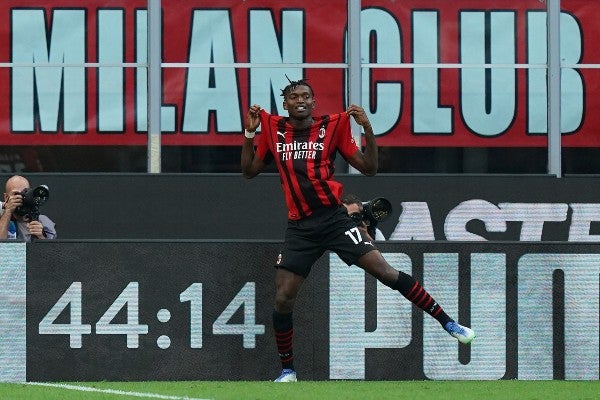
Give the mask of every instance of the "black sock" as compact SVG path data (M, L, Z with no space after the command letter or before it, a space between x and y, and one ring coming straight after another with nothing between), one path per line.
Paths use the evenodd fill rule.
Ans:
M279 356L283 369L294 369L293 362L293 322L292 313L283 314L273 310L273 324Z
M392 288L399 291L403 296L409 300L415 305L436 319L444 327L447 322L454 321L444 311L442 308L416 280L411 276L399 270L399 275L398 279Z

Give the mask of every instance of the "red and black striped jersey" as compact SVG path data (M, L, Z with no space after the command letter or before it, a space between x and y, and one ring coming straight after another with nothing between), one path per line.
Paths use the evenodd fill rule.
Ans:
M288 118L269 114L262 109L260 113L261 127L256 153L266 164L275 161L279 172L288 210L288 219L297 220L310 215L317 209L340 204L343 187L341 183L333 179L337 151L347 160L359 149L351 134L349 117L345 112L318 117L314 117L314 122L309 128L300 130L293 128L288 122Z

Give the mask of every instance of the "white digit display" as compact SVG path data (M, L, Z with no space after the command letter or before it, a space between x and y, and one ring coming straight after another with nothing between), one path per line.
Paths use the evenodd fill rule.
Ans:
M234 335L239 334L243 335L243 348L255 348L256 344L256 335L265 334L265 325L255 324L255 282L247 282L243 288L238 293L213 324L213 334L225 334ZM234 324L228 323L231 318L240 307L244 307L244 324Z
M180 294L180 302L190 302L190 348L202 348L202 337L203 333L202 326L202 283L194 283Z
M126 348L139 348L139 337L149 333L149 325L139 323L139 282L129 282L100 318L95 325L95 333L99 335L126 335ZM244 348L256 348L256 336L265 333L265 325L256 324L255 282L247 282L240 290L213 323L213 335L242 335ZM73 282L43 318L39 324L39 334L56 335L69 335L71 348L82 348L82 335L92 333L91 324L82 324L82 282ZM190 302L190 348L199 349L203 347L203 288L202 283L193 283L178 295L181 303ZM161 309L157 314L157 318L160 322L167 323L171 319L169 310ZM229 322L239 308L243 308L244 322L237 324ZM159 348L165 349L170 347L170 337L163 335L156 341ZM68 307L70 319L69 323L57 323L58 318ZM126 312L126 323L115 323L115 319L124 308Z
M148 325L139 324L139 287L138 282L130 282L113 303L109 307L96 324L96 334L126 335L127 345L128 348L139 348L139 334L148 334ZM111 322L123 307L127 307L127 322L124 324L115 323Z
M39 324L39 334L43 334L58 335L62 334L69 335L71 348L82 348L82 335L91 333L91 325L87 324L82 324L82 289L81 282L73 282L44 317ZM67 307L69 308L70 322L66 324L60 323L56 323L57 318Z

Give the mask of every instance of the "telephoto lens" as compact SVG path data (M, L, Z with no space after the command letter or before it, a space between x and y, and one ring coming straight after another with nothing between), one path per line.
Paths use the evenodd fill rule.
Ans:
M363 203L363 212L366 218L373 221L380 222L386 218L391 214L392 210L392 206L389 200L382 197L378 197Z

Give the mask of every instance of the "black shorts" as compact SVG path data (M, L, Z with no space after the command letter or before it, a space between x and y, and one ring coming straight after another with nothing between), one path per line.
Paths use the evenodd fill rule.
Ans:
M308 217L295 221L289 220L285 235L285 242L276 263L275 267L286 269L307 278L313 265L322 254L327 250L335 252L348 265L354 264L363 255L377 248L370 238L364 236L357 227L355 222L349 217L345 207L342 205L329 208L320 209Z

